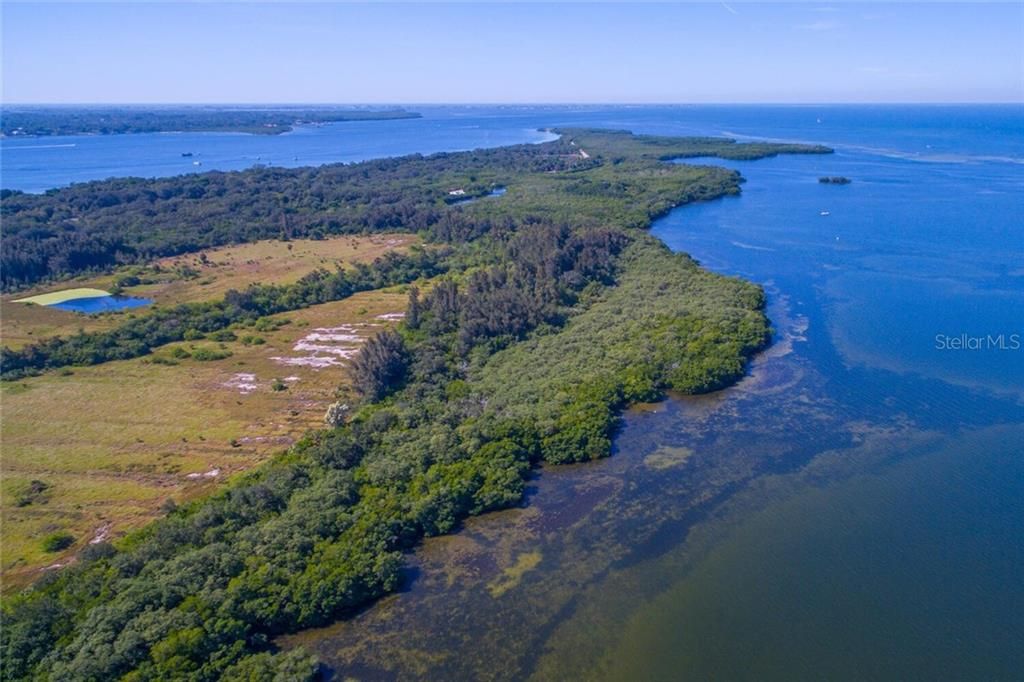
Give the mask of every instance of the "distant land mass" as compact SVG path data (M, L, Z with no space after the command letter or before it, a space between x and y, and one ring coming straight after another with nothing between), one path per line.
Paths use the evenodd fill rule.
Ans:
M36 136L170 132L238 132L273 135L291 131L295 125L316 125L339 122L407 119L421 117L419 113L398 109L375 110L331 107L250 107L246 108L109 106L100 107L42 106L4 107L1 132L3 136Z

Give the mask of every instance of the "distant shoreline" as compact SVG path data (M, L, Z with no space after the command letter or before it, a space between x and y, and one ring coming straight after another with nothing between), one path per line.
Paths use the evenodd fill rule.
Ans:
M232 132L261 135L277 135L292 131L297 126L359 121L377 121L421 118L422 114L401 109L374 110L315 108L285 110L273 109L225 110L188 108L170 109L163 108L141 109L132 107L116 108L11 108L5 109L0 138L36 138L70 135L103 135L147 133L194 132Z

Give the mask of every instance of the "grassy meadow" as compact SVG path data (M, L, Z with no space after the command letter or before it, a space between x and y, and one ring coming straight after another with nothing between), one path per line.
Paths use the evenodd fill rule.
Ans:
M320 240L307 239L287 241L270 240L210 249L180 257L161 259L145 267L134 266L122 268L112 274L78 278L65 283L0 297L0 336L4 345L16 349L49 336L74 334L79 331L103 331L116 326L129 315L145 315L145 309L97 315L84 315L44 305L69 299L68 293L82 289L115 290L117 282L133 276L143 281L139 285L121 286L120 293L153 299L158 304L168 305L217 299L230 289L242 289L253 283L289 284L318 268L332 269L337 265L371 261L389 251L403 251L420 240L408 233L384 233L365 236L344 236ZM26 298L37 299L40 304L19 302Z
M234 329L235 340L200 340L170 344L145 357L70 369L0 384L0 439L3 445L1 567L5 592L28 583L49 567L57 568L94 539L114 538L163 514L169 500L176 503L212 492L219 484L284 449L307 430L320 425L326 409L347 381L345 357L331 350L331 330L351 348L375 332L393 325L407 302L403 289L363 292L343 300L273 316L258 329ZM335 262L365 261L415 241L406 234L318 241L267 242L214 250L189 258L202 273L198 278L132 288L130 292L164 301L212 298L253 281L292 281L316 267L334 267ZM16 310L14 318L3 315L4 342L13 345L8 332L25 342L57 333L116 325L118 315L86 316L42 306L5 301L3 311ZM69 534L75 541L61 551L44 551L44 540L56 534ZM317 367L316 358L330 358L334 364Z
M410 245L420 242L416 236L403 233L384 233L364 236L341 236L323 240L299 239L288 241L271 240L205 250L198 253L158 260L156 264L162 271L173 272L189 267L197 273L195 277L170 279L156 284L136 286L124 291L133 295L152 298L159 303L183 303L209 300L222 297L229 289L242 289L251 284L290 284L316 268L333 269L337 265L371 261L389 251L404 252Z

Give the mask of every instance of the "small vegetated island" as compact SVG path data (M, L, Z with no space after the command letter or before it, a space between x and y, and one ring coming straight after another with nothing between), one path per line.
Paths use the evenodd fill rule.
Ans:
M156 308L110 329L54 338L2 353L7 378L146 354L194 329L209 335L285 310L294 310L396 283L409 283L405 321L367 341L348 367L355 390L349 408L331 412L332 426L312 433L286 452L226 485L212 497L181 505L141 531L83 548L73 563L4 601L2 641L5 679L311 679L317 663L299 649L279 654L269 644L276 635L330 622L397 588L403 553L424 537L452 532L464 517L520 503L528 470L540 462L577 462L608 456L618 413L627 403L657 399L667 389L697 394L725 387L742 376L747 361L770 338L761 288L707 271L646 233L652 219L681 204L739 193L741 176L725 168L664 163L680 157L758 158L783 153L829 153L827 147L639 136L620 131L560 130L560 140L542 144L300 169L260 169L155 180L124 179L84 184L40 195L5 194L4 285L7 289L220 244L402 229L420 233L426 246L345 271L318 270L289 285L253 285L212 301ZM446 201L456 191L482 200L454 206Z
M4 136L35 136L169 132L243 132L255 134L279 134L290 131L296 125L323 124L350 121L368 121L419 118L420 114L400 109L373 110L332 107L321 108L259 107L229 109L196 107L110 107L93 108L39 107L4 107L1 130Z

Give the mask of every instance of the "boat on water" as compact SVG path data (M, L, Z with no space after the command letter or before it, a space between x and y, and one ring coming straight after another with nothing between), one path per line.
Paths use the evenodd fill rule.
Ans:
M819 211L821 216L829 216L830 214L830 212L826 210Z
M202 164L202 162L198 161L193 161L193 165L196 166L201 166Z
M194 153L190 152L184 152L180 154L183 157L192 157Z

